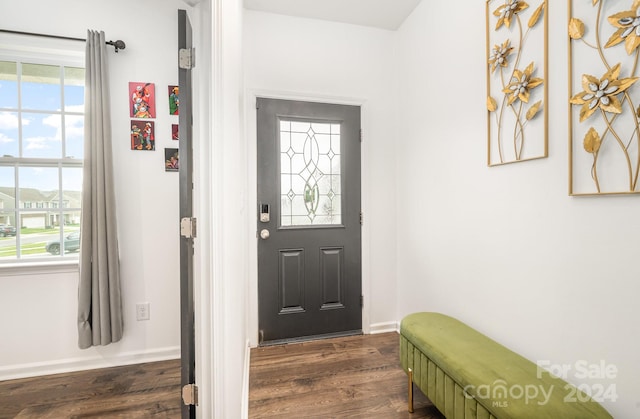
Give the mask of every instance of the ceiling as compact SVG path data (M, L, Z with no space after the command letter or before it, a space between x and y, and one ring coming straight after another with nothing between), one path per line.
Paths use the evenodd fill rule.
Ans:
M244 0L244 7L248 9L287 15L333 21L374 27L391 30L396 30L412 12L421 0Z

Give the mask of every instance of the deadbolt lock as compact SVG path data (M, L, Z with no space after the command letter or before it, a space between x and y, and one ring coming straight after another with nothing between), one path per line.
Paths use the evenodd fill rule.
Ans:
M270 209L268 204L260 204L259 218L261 223L268 223L270 220Z

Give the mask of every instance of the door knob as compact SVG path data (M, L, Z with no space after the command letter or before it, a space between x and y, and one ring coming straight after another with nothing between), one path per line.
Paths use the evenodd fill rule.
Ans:
M265 229L262 229L260 232L260 237L264 240L268 239L270 235L270 234L269 230Z

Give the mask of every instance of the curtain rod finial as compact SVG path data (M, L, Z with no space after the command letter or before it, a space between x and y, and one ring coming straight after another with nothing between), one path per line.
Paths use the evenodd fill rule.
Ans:
M119 50L123 50L126 48L126 44L122 40L118 40L116 41L110 41L106 42L107 45L111 45L114 46L116 54Z

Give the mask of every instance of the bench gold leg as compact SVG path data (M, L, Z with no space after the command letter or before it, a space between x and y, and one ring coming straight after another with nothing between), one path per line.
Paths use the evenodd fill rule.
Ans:
M414 412L413 403L413 372L411 368L409 368L408 371L408 409L409 413L413 413Z

